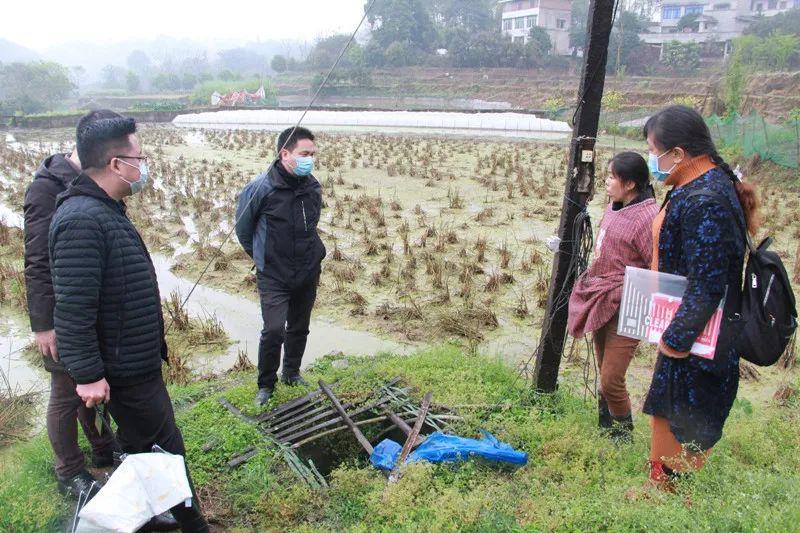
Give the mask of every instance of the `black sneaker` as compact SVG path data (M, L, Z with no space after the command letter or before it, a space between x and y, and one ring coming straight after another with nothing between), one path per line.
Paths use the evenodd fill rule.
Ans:
M598 396L598 427L602 430L610 430L613 426L613 419L608 406L606 399L602 396Z
M309 384L301 375L297 374L298 375L286 376L281 376L281 382L286 385L291 386L303 386L307 387Z
M620 444L629 443L633 441L633 428L634 430L632 416L630 414L624 417L612 417L613 424L609 431L609 436L615 443Z
M89 500L99 491L101 485L89 472L84 470L75 476L66 480L58 479L58 490L63 495L77 500L83 494L89 494Z
M255 399L255 404L258 406L262 406L266 404L270 399L273 393L273 389L267 388L260 388L257 393Z

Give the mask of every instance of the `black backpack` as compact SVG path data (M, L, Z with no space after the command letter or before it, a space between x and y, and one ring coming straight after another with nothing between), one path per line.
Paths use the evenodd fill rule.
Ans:
M703 189L692 193L689 196L704 195L723 198L723 204L737 223L745 238L749 254L747 259L741 296L740 320L733 346L741 358L760 366L769 366L775 364L785 352L798 326L796 302L787 272L778 254L768 249L774 240L770 237L765 239L755 248L746 227L735 213L728 198L710 189Z

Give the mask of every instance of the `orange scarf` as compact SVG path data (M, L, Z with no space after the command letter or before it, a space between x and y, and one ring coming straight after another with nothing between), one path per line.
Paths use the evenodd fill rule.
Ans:
M704 175L717 166L708 155L701 155L696 157L683 161L670 173L665 181L665 185L672 186L672 189L681 187ZM654 219L652 228L653 234L653 252L651 266L651 270L658 271L658 262L659 258L658 254L660 233L666 214L668 203L666 203Z

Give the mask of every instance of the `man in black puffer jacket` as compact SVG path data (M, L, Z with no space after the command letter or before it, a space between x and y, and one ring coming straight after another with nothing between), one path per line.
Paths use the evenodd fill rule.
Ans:
M49 247L55 302L54 321L58 352L69 373L77 383L76 392L89 408L108 401L108 411L118 424L118 439L124 451L130 453L149 452L154 444L173 454L185 455L183 438L175 422L173 408L161 375L161 365L167 354L160 298L154 267L141 237L127 216L123 198L141 190L148 181L148 168L137 138L135 120L128 118L113 118L95 121L78 132L77 148L83 171L57 200L58 208L50 226ZM200 512L198 499L193 496L193 507L178 505L170 510L183 531L208 531L208 526Z
M322 260L327 253L317 231L322 205L321 185L312 175L316 150L313 133L303 127L285 129L278 137L277 145L279 157L267 171L245 186L239 197L236 218L236 234L243 248L253 258L257 272L257 281L264 324L259 345L257 405L264 405L273 393L280 364L281 345L284 350L282 381L287 384L306 384L300 375L300 367L308 336L311 313L315 302Z
M113 464L113 441L110 432L98 431L95 425L95 411L85 406L75 391L76 384L60 361L57 353L53 316L55 302L51 278L48 245L48 231L56 206L56 199L80 173L80 162L75 149L71 154L54 154L42 162L26 192L24 203L25 257L25 276L29 317L36 344L42 354L45 369L50 373L50 392L46 420L47 432L54 454L54 467L60 492L77 498L82 491L86 493L95 480L87 470L84 455L78 444L77 418L91 446L94 467L107 467ZM82 117L77 126L78 131L94 120L120 116L111 110L96 110Z

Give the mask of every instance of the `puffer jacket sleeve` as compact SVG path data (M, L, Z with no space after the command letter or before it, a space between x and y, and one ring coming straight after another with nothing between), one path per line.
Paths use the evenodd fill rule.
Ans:
M664 333L662 340L669 347L679 352L689 352L693 344L712 316L726 292L728 267L730 259L727 254L728 247L724 244L735 237L735 223L730 217L729 211L721 205L719 201L707 195L701 195L690 199L681 218L682 254L687 262L688 270L688 285L682 301L673 320Z
M236 220L235 229L238 240L245 251L252 259L253 255L253 240L261 208L261 195L258 184L264 178L260 175L257 179L247 184L240 193L236 213Z
M29 317L32 331L37 332L53 330L53 320L54 296L51 278L48 247L48 231L55 209L56 195L63 190L50 180L44 179L35 179L26 192L24 200L25 278Z
M56 217L50 229L49 244L55 303L54 320L59 354L68 371L78 384L94 383L105 376L104 363L101 355L96 328L102 279L106 254L105 238L101 226L86 213L72 213L62 219Z

